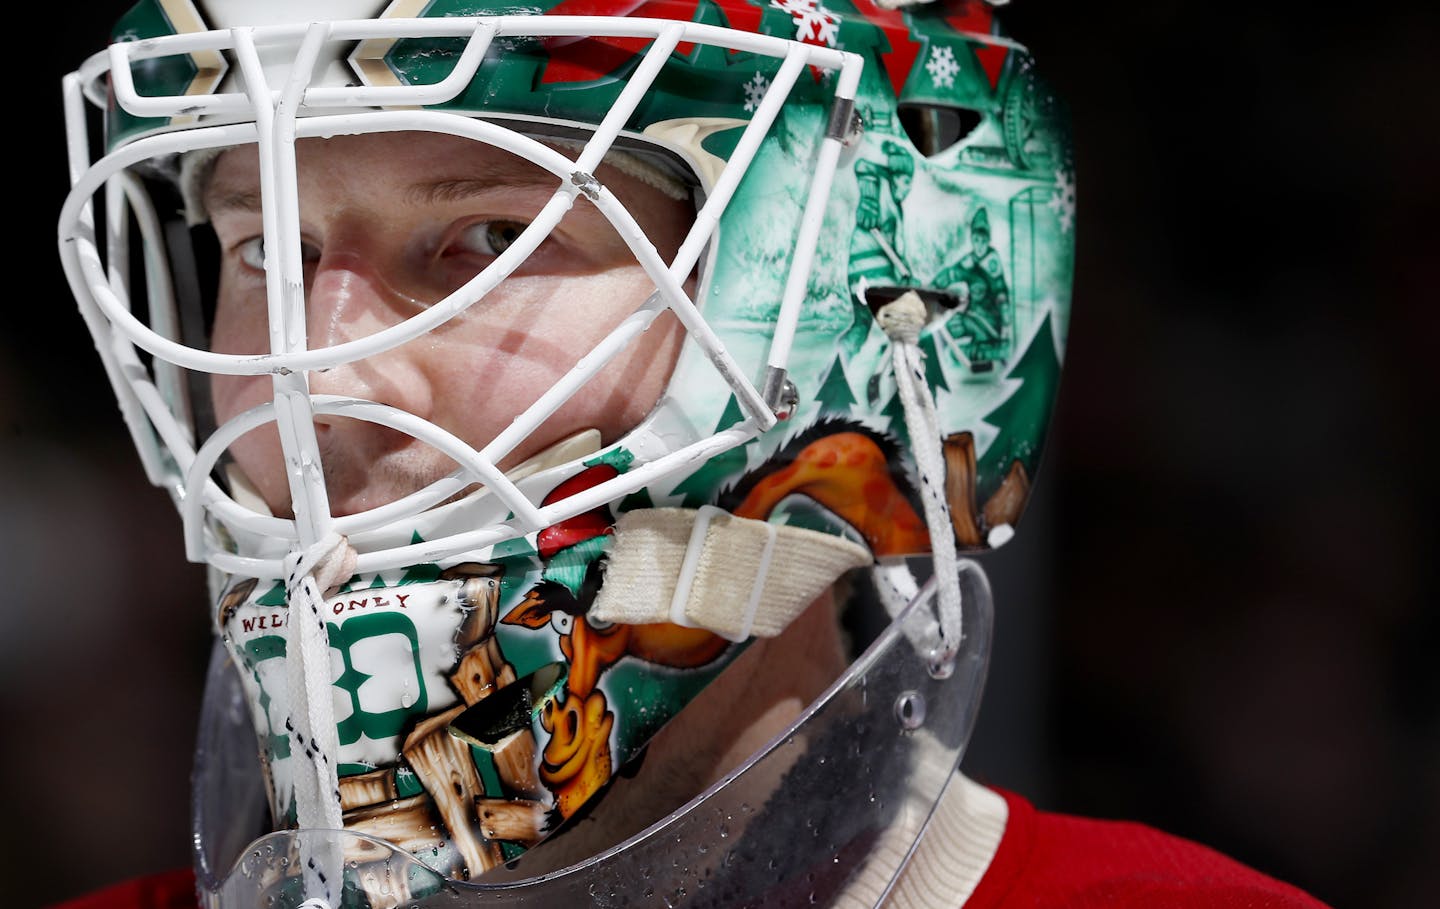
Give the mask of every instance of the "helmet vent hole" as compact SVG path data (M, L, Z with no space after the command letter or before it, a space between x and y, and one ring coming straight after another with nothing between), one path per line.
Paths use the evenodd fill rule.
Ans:
M898 112L900 123L916 149L927 158L940 154L969 137L981 124L982 116L979 111L956 107L912 103L900 105Z

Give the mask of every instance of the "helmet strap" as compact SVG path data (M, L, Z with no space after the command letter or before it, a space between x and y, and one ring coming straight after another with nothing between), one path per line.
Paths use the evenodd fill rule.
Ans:
M592 620L628 624L670 623L707 629L730 640L776 636L846 571L872 563L871 551L859 544L830 534L740 517L710 505L697 510L673 508L640 509L623 514L617 522L604 582L590 611ZM772 571L771 553L784 551L783 570Z

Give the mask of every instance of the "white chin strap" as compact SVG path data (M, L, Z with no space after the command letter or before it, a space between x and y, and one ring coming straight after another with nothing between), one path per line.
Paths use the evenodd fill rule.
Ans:
M732 640L776 636L844 572L873 563L866 547L830 534L738 517L708 505L698 510L660 508L627 512L618 520L602 586L589 614L592 621L628 624L670 623L706 629ZM933 397L926 381L918 337L927 317L923 301L912 290L881 308L876 318L891 340L892 366L917 464L919 485L937 579L937 621L912 632L912 640L937 669L950 665L959 648L961 635L960 584L953 526L945 493L945 466ZM887 560L876 567L875 582L882 601L893 618L913 597L918 587L903 559Z
M697 509L660 508L629 511L618 519L603 583L589 612L592 621L628 624L670 623L709 630L730 640L776 636L846 571L873 562L868 548L830 534L738 517L710 505Z

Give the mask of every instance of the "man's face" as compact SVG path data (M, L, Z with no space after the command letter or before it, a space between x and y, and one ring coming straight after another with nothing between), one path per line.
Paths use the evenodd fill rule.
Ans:
M488 265L536 215L559 183L553 175L504 151L468 140L435 134L390 133L299 141L297 148L300 221L307 291L308 344L312 349L369 336L438 302ZM550 236L519 269L478 303L425 336L364 361L309 375L311 393L352 396L391 405L428 420L480 449L654 291L654 284L604 215L581 196ZM257 154L252 147L221 154L202 194L221 245L221 272L212 343L222 353L269 352ZM390 502L454 471L454 461L405 434L355 419L317 417L317 430L333 514L349 514ZM684 333L668 312L501 463L511 466L577 431L594 427L608 443L641 421L664 390ZM596 175L629 209L667 262L673 257L693 218L693 207L609 166ZM241 437L231 449L237 465L277 514L290 514L290 498L274 424ZM272 398L270 377L215 377L212 397L219 422Z

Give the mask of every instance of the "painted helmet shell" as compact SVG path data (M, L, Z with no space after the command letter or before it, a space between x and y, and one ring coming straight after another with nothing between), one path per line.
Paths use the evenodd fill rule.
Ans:
M520 8L481 1L291 3L141 1L118 24L115 50L93 60L72 81L72 129L83 129L82 92L104 110L105 155L93 165L78 151L74 191L61 218L61 253L153 481L173 492L186 519L189 556L215 568L216 624L251 704L277 827L298 823L294 777L298 756L284 691L293 589L283 568L321 541L316 528L339 532L358 556L319 600L335 672L338 789L349 829L394 830L395 810L412 811L437 837L415 839L447 874L471 876L507 859L578 811L647 740L744 647L708 629L603 619L591 607L625 518L667 509L719 508L725 515L848 541L866 562L923 554L931 547L918 503L913 449L877 309L913 290L927 307L918 340L947 463L946 490L957 545L983 551L1010 538L1036 473L1060 371L1068 324L1075 210L1073 158L1059 101L981 1L887 9L865 0L581 2ZM277 349L244 363L207 350L187 327L183 304L87 248L86 203L105 194L111 212L129 212L139 221L166 215L131 190L168 167L183 194L186 154L266 140L257 75L273 78L270 112L286 112L300 137L366 129L364 116L505 136L556 172L557 191L602 201L605 190L580 168L602 132L621 155L685 171L699 214L690 260L656 267L698 276L687 342L653 411L625 436L564 450L521 479L499 474L499 454L446 448L462 467L407 508L312 516L297 493L293 519L260 512L226 483L223 454L243 431L287 418L304 422L343 405L312 398L300 417L259 409L218 428L197 415L205 395L185 377L244 371L299 377L400 344L358 350ZM505 837L472 808L486 799L527 804L532 832ZM362 23L320 39L303 77L295 77L312 17ZM411 338L474 304L461 294L413 321ZM146 235L142 246L159 275L185 257ZM690 302L675 274L651 273L673 312ZM382 407L348 412L389 426L401 419ZM459 765L461 800L438 795ZM302 485L324 488L319 460ZM129 312L143 286L149 317Z

